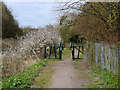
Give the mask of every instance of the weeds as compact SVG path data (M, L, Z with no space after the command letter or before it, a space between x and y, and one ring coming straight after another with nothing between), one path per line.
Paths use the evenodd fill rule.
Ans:
M40 69L41 68L47 64L48 60L41 60L36 64L34 64L28 67L29 68L24 68L26 69L22 72L16 75L10 76L12 77L4 78L2 80L2 88L31 88L29 87L33 84L32 81L33 80L35 76L37 76Z
M93 66L89 68L95 73L92 73L92 76L95 77L99 77L99 79L95 82L103 82L101 83L96 84L98 85L104 85L104 88L118 88L119 84L118 86L118 81L120 80L118 75L115 73L107 71L109 70L99 68L99 67L98 67Z
M49 63L46 68L45 67L43 71L41 71L41 73L34 79L35 81L34 81L34 84L31 86L31 88L44 88L44 87L47 87L51 82L50 82L51 81L51 78L53 74L55 73L54 70L52 69L52 64L54 64L54 61L50 61L48 62ZM51 63L53 63L51 64Z
M92 84L87 86L89 87L87 88L101 88L96 85L97 84Z

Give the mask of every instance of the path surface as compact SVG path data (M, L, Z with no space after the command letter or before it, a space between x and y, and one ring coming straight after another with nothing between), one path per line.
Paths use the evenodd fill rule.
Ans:
M80 73L80 71L79 71L74 68L75 66L74 60L73 62L71 57L68 58L62 61L57 62L55 66L53 68L55 69L55 73L52 78L51 83L52 84L47 87L50 88L86 88L86 85L90 83L89 81L89 77L88 76L84 76L84 73ZM82 72L84 72L83 70Z
M63 61L59 61L56 65L55 68L55 73L52 78L52 84L47 88L75 88L76 87L77 88L81 85L77 84L76 85L77 78L76 77L76 73L77 73L74 68L71 58L68 58Z

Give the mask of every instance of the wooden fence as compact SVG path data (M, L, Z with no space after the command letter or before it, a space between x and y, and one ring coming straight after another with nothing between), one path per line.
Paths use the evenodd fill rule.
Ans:
M117 51L120 51L120 48L116 47L118 46L113 45L109 46L108 44L98 43L97 43L88 42L84 44L84 60L85 60L89 61L90 64L96 64L100 66L101 66L102 70L103 69L107 68L106 69L115 73L117 70L118 72L119 63L118 65L119 61L118 63L119 57L119 52Z

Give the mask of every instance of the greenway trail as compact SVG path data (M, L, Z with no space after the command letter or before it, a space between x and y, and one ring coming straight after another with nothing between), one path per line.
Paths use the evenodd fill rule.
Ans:
M51 84L47 87L50 88L86 88L86 84L87 86L90 82L90 80L89 76L85 76L85 73L88 72L87 70L83 71L79 71L81 70L75 69L75 68L78 63L76 65L75 61L72 60L72 57L70 57L61 61L59 61L56 63L57 64L53 66L53 68L55 71L55 73L52 77Z

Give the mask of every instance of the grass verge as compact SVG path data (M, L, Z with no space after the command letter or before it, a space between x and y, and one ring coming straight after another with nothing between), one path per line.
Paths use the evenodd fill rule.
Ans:
M91 66L90 68L93 72L92 71L92 76L94 79L96 83L97 84L87 86L92 88L96 87L109 88L118 88L119 85L118 82L120 80L118 75L115 73L107 71L109 70L98 68L100 67Z
M53 69L52 70L52 66L58 61L52 60L50 60L45 68L41 71L37 77L35 77L34 82L34 84L30 87L33 88L48 88L48 87L51 83L51 78L54 73L55 73Z
M35 77L37 76L40 70L40 68L44 67L47 63L49 61L47 60L40 60L40 62L39 60L37 64L34 64L30 66L29 67L24 69L24 71L16 75L10 76L12 77L4 78L2 80L2 87L3 89L8 88L31 88L29 87L33 84L32 81L34 78Z

